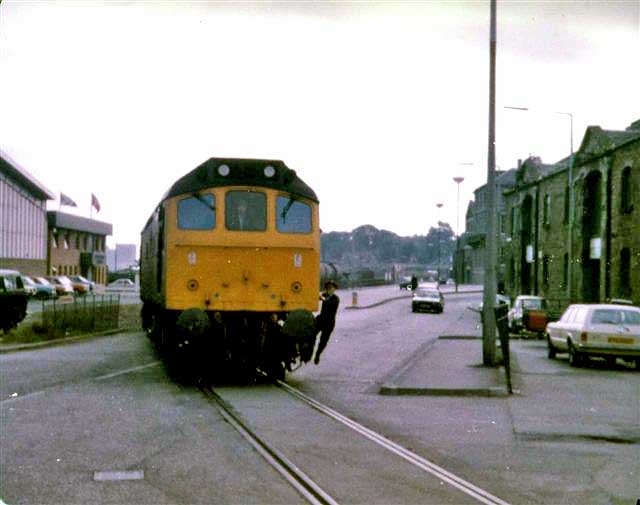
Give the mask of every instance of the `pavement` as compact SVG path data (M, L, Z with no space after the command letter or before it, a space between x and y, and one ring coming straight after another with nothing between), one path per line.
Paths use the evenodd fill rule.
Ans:
M393 396L407 395L416 396L469 396L496 397L508 395L507 379L504 367L488 367L483 365L482 337L480 331L475 330L464 335L443 335L433 341L428 342L405 363L401 365L395 375L380 387L379 394ZM339 290L338 294L342 301L342 310L359 310L371 308L401 298L411 298L412 292L388 286L348 290ZM454 285L445 285L440 288L446 299L460 295L482 292L482 286L474 285L460 285L456 294ZM498 340L496 346L496 355L501 358Z

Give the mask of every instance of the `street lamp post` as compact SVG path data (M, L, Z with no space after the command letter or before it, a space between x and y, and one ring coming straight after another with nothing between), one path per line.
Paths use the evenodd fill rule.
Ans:
M437 275L437 282L440 283L441 257L441 244L440 221L440 210L444 203L437 203L436 206L438 209L438 225L437 232L438 248L438 252Z
M460 267L460 260L459 256L460 252L459 247L459 215L460 211L459 207L460 203L460 183L463 182L464 178L465 177L457 176L452 178L457 185L457 210L456 233L456 241L455 270L454 274L455 288L455 292L458 292L459 275Z
M495 366L496 338L496 325L494 307L496 300L496 263L497 253L495 236L497 208L496 204L495 171L495 112L496 86L496 56L497 34L497 13L496 0L490 0L490 65L489 78L489 114L487 172L487 217L485 239L485 268L483 292L483 365L488 366Z

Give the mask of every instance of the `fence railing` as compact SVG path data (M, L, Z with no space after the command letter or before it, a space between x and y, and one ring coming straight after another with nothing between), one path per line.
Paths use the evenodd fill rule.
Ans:
M80 298L63 298L42 303L41 322L44 330L51 333L67 333L110 330L118 327L120 302L120 295L115 294L93 296L87 295Z

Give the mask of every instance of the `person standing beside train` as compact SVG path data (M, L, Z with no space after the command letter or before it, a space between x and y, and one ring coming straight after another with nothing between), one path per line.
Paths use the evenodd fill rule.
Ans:
M338 288L338 284L333 281L327 281L324 286L325 290L320 296L322 303L320 314L316 318L316 328L319 332L319 341L314 360L315 365L319 364L320 356L327 345L331 334L335 326L335 321L340 299L335 293Z

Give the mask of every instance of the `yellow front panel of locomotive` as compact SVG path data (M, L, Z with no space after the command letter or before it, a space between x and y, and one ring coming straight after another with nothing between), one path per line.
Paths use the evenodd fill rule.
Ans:
M318 293L320 270L320 247L317 204L308 202L312 207L313 231L309 234L289 234L277 232L275 228L275 199L279 192L271 190L256 189L268 195L268 214L267 232L247 232L229 231L224 228L224 192L235 188L218 188L211 191L216 197L216 228L208 231L186 231L177 229L177 199L170 201L167 207L167 251L166 306L170 309L200 308L204 310L239 311L288 311L302 308L313 311L318 310Z
M319 256L313 249L281 248L194 247L178 246L171 254L168 265L167 306L172 309L198 308L212 310L286 311L301 308L314 311L318 308L318 296Z

